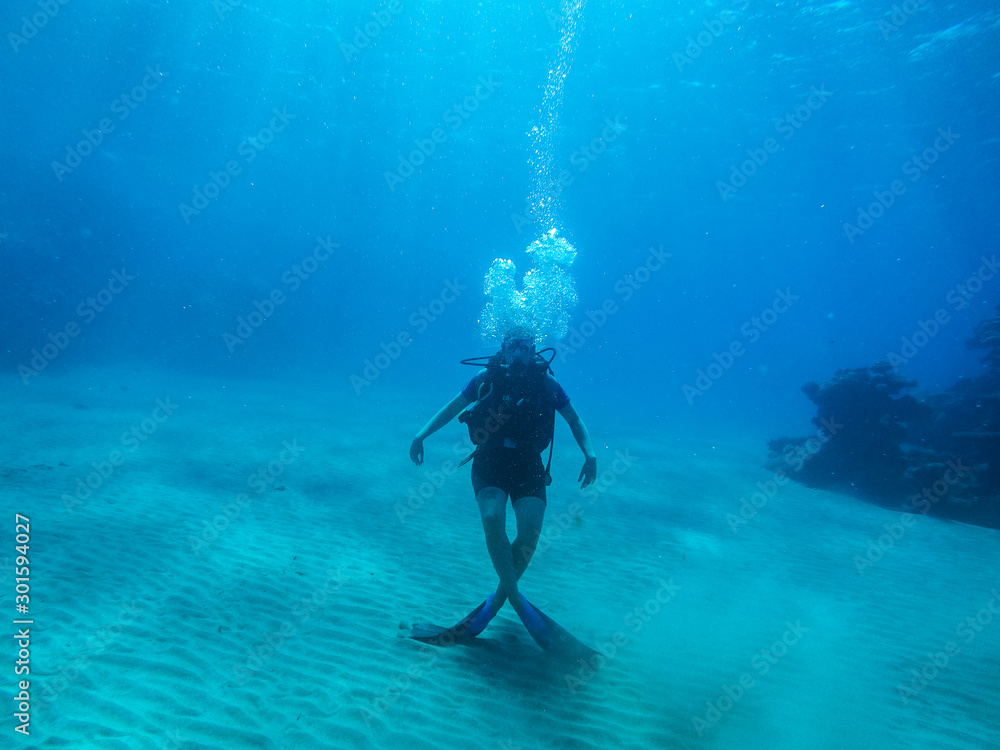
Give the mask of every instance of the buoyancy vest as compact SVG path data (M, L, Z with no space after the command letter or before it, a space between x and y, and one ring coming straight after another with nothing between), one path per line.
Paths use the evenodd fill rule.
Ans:
M545 380L552 359L546 360L538 352L532 364L528 365L523 373L514 374L499 353L489 358L485 365L486 372L480 383L476 401L468 406L457 418L468 427L470 438L480 452L508 449L539 454L552 444L554 432L554 405ZM480 357L472 360L463 360L463 364L483 365Z

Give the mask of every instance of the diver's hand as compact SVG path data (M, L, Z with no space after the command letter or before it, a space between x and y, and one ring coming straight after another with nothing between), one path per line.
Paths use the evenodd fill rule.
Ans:
M596 481L597 473L597 464L596 457L587 457L577 481L582 481L581 490L592 484Z
M424 459L423 441L419 438L415 437L411 443L409 455L411 460L418 466L422 464Z

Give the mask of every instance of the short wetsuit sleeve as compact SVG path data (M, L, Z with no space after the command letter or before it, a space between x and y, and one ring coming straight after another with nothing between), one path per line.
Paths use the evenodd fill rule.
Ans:
M551 376L547 375L546 380L553 407L557 411L569 404L570 400L568 396L560 384Z
M471 402L477 401L479 386L485 376L486 370L484 369L478 372L466 385L461 392L462 395Z

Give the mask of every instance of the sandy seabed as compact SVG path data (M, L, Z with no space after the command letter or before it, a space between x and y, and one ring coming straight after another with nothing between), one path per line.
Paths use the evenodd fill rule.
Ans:
M5 728L15 747L88 749L329 748L740 748L744 749L983 748L1000 746L1000 532L900 513L788 483L744 506L768 479L761 442L731 434L694 439L653 424L647 434L614 434L613 415L588 415L603 473L597 491L582 494L574 484L582 460L564 424L558 430L545 533L522 585L525 595L560 624L607 655L589 664L564 662L538 649L508 607L474 647L434 648L407 638L412 622L452 623L478 604L495 584L467 474L451 465L468 446L457 423L426 441L426 464L418 470L406 458L411 435L451 394L435 399L373 388L354 399L343 388L195 379L161 373L106 369L43 374L26 387L14 376L2 381L0 491L4 513L0 576L13 621L15 512L30 518L30 736ZM9 639L0 696L14 704L16 647Z

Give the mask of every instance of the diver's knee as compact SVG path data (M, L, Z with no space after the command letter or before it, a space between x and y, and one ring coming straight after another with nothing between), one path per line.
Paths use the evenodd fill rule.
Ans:
M526 569L535 554L536 548L536 544L519 544L515 543L511 548L515 563L515 567L522 572Z
M512 547L516 548L517 552L523 559L528 560L533 556L537 546L537 537L527 542L520 539L516 539Z
M506 520L503 513L491 510L484 510L482 513L482 523L485 529L492 531L498 528L506 528Z
M522 548L532 553L537 545L541 535L541 528L533 528L529 529L523 529L519 530L513 544Z

